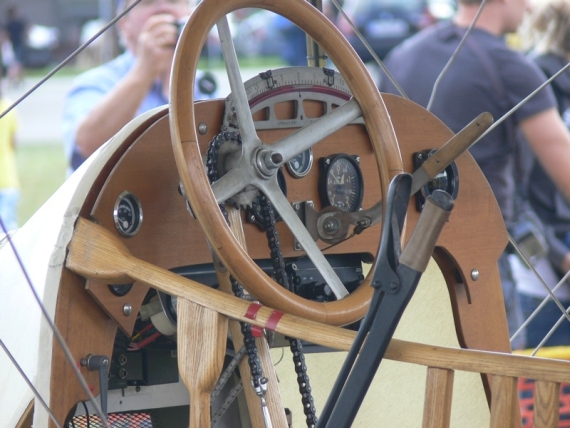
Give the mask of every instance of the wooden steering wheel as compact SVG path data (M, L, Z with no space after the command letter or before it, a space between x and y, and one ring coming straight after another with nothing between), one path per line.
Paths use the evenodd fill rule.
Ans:
M170 123L174 153L181 180L193 211L215 252L243 286L265 304L289 313L334 325L346 325L359 319L365 314L371 294L368 277L353 293L349 294L280 189L277 180L277 170L286 162L359 117L363 117L378 167L383 196L387 194L386 190L391 178L403 169L401 156L392 125L380 93L361 60L341 34L325 16L304 0L281 2L265 0L203 0L195 10L183 31L175 54L171 84L171 108ZM289 19L309 34L330 56L349 86L354 98L316 121L271 144L266 144L258 137L240 76L236 57L228 31L224 40L223 31L227 27L226 14L245 7L255 7L270 10ZM218 205L246 189L256 188L266 195L335 294L338 300L323 303L307 300L286 290L266 275L254 262L237 241ZM194 80L201 50L209 31L216 22L221 30L222 45L232 93L236 101L236 115L242 142L241 153L237 153L228 172L211 186L204 169L203 158L198 145L197 128L194 112Z

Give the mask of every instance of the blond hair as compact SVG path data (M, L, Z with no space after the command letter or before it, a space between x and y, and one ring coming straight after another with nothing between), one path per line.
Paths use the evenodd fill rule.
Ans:
M527 22L528 43L539 53L552 52L562 54L566 54L570 53L570 0L541 0L540 2L536 2Z

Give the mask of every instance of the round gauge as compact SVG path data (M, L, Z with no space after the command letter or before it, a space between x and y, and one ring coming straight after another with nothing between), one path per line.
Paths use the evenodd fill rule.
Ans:
M129 192L125 191L118 197L114 207L113 216L116 228L121 235L125 237L131 237L137 234L141 226L143 218L142 208L140 202L136 196Z
M459 179L457 167L455 162L452 162L441 172L420 189L422 190L416 193L416 208L420 211L422 210L425 203L426 198L436 190L441 190L446 192L456 199L458 194L459 184ZM416 169L420 167L423 162L433 154L436 150L425 150L414 154L414 165Z
M334 206L346 212L353 212L358 210L361 206L363 194L363 180L357 157L344 154L340 154L329 157L320 159L320 168L319 191L322 207Z
M313 156L312 149L309 148L287 162L286 165L287 169L291 175L295 178L301 178L307 175L311 169L313 162Z

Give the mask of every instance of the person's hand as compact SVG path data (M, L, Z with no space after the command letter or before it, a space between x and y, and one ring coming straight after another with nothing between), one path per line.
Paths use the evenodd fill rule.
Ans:
M138 71L143 74L151 81L170 72L174 53L174 49L178 38L178 31L175 25L175 17L168 14L158 14L152 16L146 21L138 38L136 52Z

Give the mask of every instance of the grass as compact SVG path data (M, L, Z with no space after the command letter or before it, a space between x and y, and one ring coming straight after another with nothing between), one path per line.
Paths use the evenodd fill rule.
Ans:
M17 146L17 161L21 187L21 196L18 214L18 222L20 226L24 224L58 188L66 179L66 159L60 142L47 142L37 143L31 142ZM284 64L280 58L270 57L260 58L240 58L241 67L274 68ZM199 65L202 70L224 68L224 64L220 59L212 60L201 59ZM55 67L51 65L40 69L26 69L26 76L41 78L51 71ZM57 72L56 76L74 76L84 70L73 66L66 66Z
M21 195L20 204L18 212L18 222L20 226L24 224L59 187L65 181L66 175L66 161L62 146L57 144L28 144L18 146L16 157L20 179L21 189Z
M266 67L271 68L286 66L286 63L279 57L268 56L264 57L239 58L240 67L253 68L262 68ZM205 58L201 58L198 64L198 68L202 70L217 70L225 68L225 64L221 58L215 58L209 59ZM54 69L58 65L54 63L42 68L29 68L25 70L25 76L32 78L42 78ZM62 77L73 77L89 69L73 65L66 65L56 72L55 76Z

